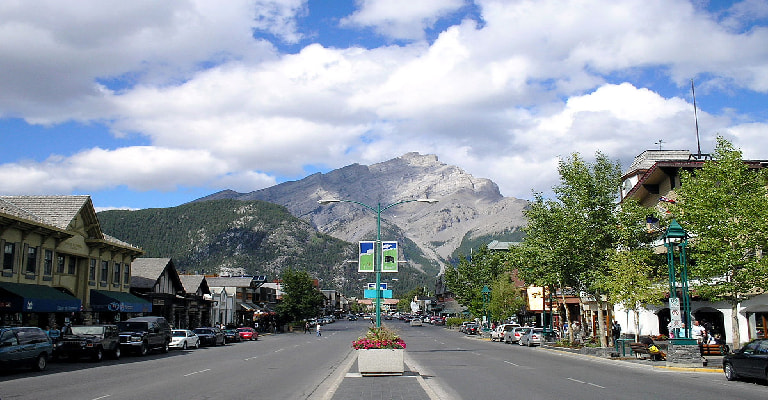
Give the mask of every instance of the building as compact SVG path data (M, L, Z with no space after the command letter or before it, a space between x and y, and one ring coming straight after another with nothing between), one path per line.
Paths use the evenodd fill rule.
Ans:
M132 262L143 253L141 249L103 233L90 196L0 196L0 247L3 251L2 268L0 272L0 325L21 325L45 327L67 323L83 324L112 322L152 311L151 303L130 293Z
M680 176L683 170L691 171L702 168L706 160L712 159L708 154L693 154L686 150L646 150L635 158L633 163L623 176L622 199L634 199L647 208L656 208L665 214L668 204L676 200L675 189L681 187ZM741 338L751 339L765 337L768 326L768 294L759 294L744 301L739 304L736 318L738 318ZM698 298L694 295L691 302L691 312L694 317L710 326L711 331L722 336L726 342L731 343L730 334L733 327L731 305L726 302L711 302ZM662 305L649 307L641 312L639 318L639 335L668 335L667 325L670 320L670 310L665 301ZM620 322L625 333L635 334L635 321L632 313L617 306L614 311L615 318ZM750 168L759 169L768 167L768 160L744 160ZM649 229L658 229L653 221L648 221Z

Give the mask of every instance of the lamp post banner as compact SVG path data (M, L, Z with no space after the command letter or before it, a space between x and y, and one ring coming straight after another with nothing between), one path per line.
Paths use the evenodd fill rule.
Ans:
M375 246L375 242L371 241L360 241L359 244L359 256L358 265L359 267L358 272L374 272L374 264Z
M381 272L398 272L398 250L396 241L382 241L382 267Z

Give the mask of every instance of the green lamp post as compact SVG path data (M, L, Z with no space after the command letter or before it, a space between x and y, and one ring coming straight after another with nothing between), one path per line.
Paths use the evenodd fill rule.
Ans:
M674 329L675 339L683 339L690 340L691 336L691 309L689 292L686 250L688 243L688 234L679 224L674 218L662 237L667 251L667 256L669 283L669 304L671 321L670 326L671 330ZM676 253L679 257L678 268L675 263ZM679 273L680 293L678 294L678 271Z
M490 325L490 318L488 304L490 302L491 292L490 288L486 284L481 291L483 301L485 317L485 324L482 330L488 330Z
M375 299L376 325L377 328L381 327L381 300L382 296L381 283L381 271L383 251L381 236L381 213L390 208L405 203L411 202L434 203L438 202L438 199L421 198L401 201L384 206L379 203L376 208L360 202L350 200L332 199L322 199L317 202L321 205L343 202L358 204L376 213L377 228L377 232L375 248L374 265L374 271L376 275L376 295Z

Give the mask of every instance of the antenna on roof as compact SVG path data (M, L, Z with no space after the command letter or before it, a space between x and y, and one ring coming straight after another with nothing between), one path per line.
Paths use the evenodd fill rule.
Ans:
M694 81L695 80L691 79L691 86L693 101L695 121L696 136L697 142L697 158L701 158L702 153L701 152L700 142L699 135L698 119L697 114L697 109L695 95Z
M658 141L653 144L657 144L659 146L659 150L662 150L662 144L664 143L663 139L659 139Z

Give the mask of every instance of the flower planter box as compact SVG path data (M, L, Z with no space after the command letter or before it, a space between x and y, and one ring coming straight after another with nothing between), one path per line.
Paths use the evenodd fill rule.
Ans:
M361 349L357 351L358 359L358 370L364 376L399 375L403 375L404 371L404 349Z

